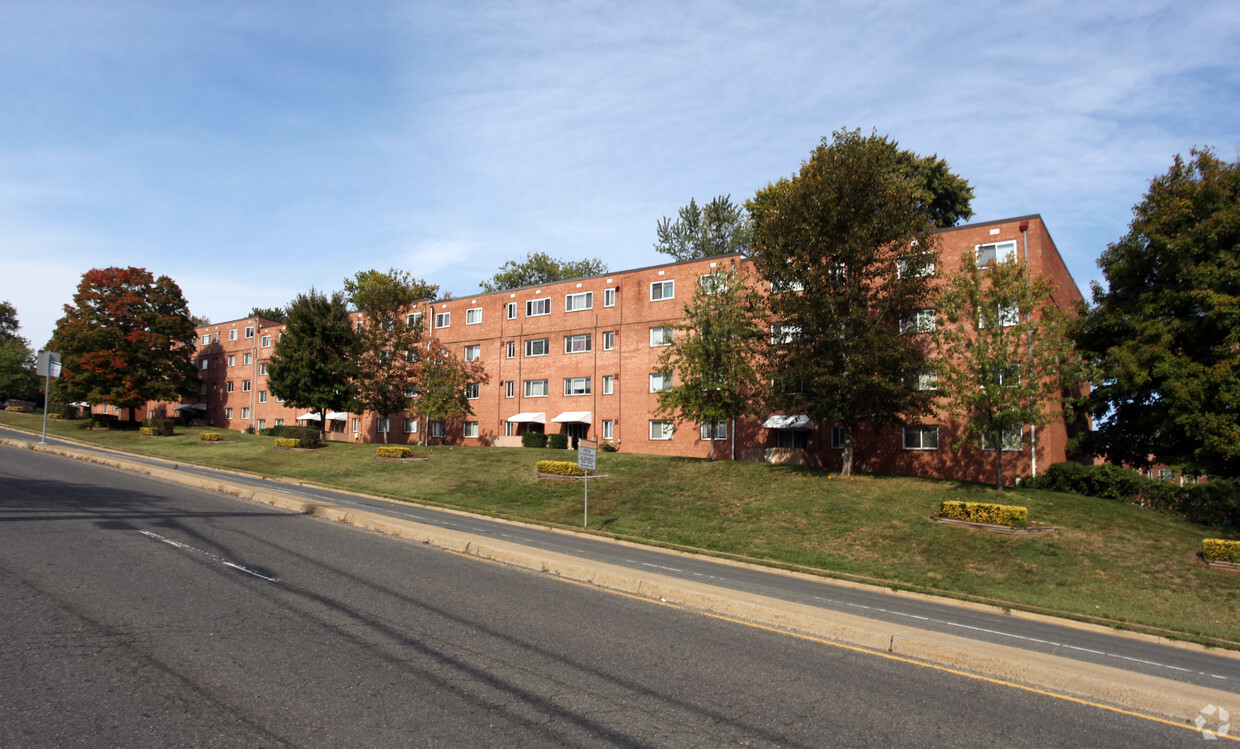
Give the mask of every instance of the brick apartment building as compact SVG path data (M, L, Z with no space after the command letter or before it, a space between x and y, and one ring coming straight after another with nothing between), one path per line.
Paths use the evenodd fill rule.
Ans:
M425 439L469 445L520 446L520 434L530 430L608 441L627 452L705 457L714 436L717 457L762 461L805 461L830 467L841 465L842 447L838 428L789 413L726 423L714 430L654 417L658 389L668 382L656 364L665 344L664 327L681 319L697 278L724 264L749 263L745 256L734 255L660 265L526 288L418 304L409 314L423 316L428 331L460 358L482 361L490 381L468 388L473 414L462 422L441 424L395 414L384 423L373 414L328 414L330 440L380 442L412 443ZM266 367L283 325L255 317L199 327L195 361L202 376L198 397L183 404L151 404L152 411L178 411L197 420L228 429L262 428L282 424L318 424L274 398L267 388ZM978 449L951 450L961 425L940 413L904 427L879 430L861 428L855 436L857 468L863 471L978 481L993 477L994 452ZM1058 287L1053 300L1064 309L1082 298L1039 215L948 228L940 233L939 275L955 272L962 252L969 249L984 256L1027 258L1034 273L1051 277ZM1036 464L1039 469L1064 460L1070 425L1058 420L1037 432ZM1030 475L1035 457L1027 447L1005 453L1006 476Z

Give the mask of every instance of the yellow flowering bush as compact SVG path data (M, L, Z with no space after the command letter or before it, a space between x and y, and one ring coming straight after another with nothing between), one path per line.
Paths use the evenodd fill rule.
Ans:
M1220 539L1203 539L1202 544L1202 554L1205 559L1210 560L1240 563L1240 541Z
M561 461L543 460L536 463L536 469L540 473L568 476L585 476L585 469L569 461Z
M161 435L161 431L157 428L153 427L140 427L139 430L140 435L145 436L152 437L156 437Z
M997 504L957 501L943 501L939 516L946 518L975 522L1005 525L1015 527L1024 527L1028 521L1028 509L1022 506L1002 505Z
M200 433L199 438L201 441L205 441L212 442L221 440L221 436L220 433L208 432Z
M412 453L410 447L386 445L377 447L377 457L402 459L411 457Z
M275 446L279 448L296 448L301 445L301 441L296 438L276 438L275 442Z

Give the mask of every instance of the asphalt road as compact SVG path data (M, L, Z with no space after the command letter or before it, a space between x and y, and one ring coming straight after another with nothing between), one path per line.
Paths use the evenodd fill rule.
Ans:
M1196 731L926 667L720 620L245 502L63 458L0 446L0 746L447 746L996 746L1197 746L1202 739Z
M535 548L706 583L725 588L974 639L1234 692L1240 692L1240 659L1208 651L1188 649L1040 620L1009 616L998 611L967 609L952 604L836 584L824 579L809 579L773 573L767 570L724 564L709 558L675 554L656 549L617 544L583 535L567 534L479 517L380 500L312 487L304 487L231 473L225 475L232 482L369 511L482 536L496 537ZM37 441L38 436L0 428L0 436ZM181 464L180 471L219 476L218 471ZM126 455L126 459L166 466L164 461Z

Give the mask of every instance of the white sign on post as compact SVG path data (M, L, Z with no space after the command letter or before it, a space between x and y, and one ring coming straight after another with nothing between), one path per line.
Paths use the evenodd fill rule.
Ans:
M58 379L61 375L61 354L45 350L38 353L36 363L36 373L45 378L45 398L43 420L43 432L40 444L46 444L48 410L50 402L50 379L54 377Z
M592 440L578 439L578 456L577 465L585 470L583 508L583 527L588 527L588 478L590 470L595 470L596 464L597 442Z

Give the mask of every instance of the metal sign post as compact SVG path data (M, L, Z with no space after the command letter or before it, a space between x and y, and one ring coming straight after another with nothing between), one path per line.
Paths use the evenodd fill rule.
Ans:
M578 439L578 454L577 465L585 469L584 490L584 516L583 527L588 527L588 479L590 471L596 469L596 463L597 441Z
M45 397L42 438L39 444L46 444L48 412L50 403L50 378L61 376L61 357L59 353L48 351L40 351L37 356L36 369L37 374L45 377Z

